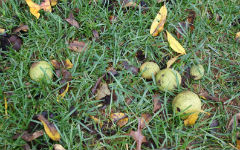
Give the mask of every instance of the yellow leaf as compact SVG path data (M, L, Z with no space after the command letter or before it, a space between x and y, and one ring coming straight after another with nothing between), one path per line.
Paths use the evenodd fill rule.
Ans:
M64 98L64 97L68 91L69 87L69 83L68 81L67 86L63 93L62 93L57 97L57 101L58 103L60 98Z
M99 119L91 115L90 114L90 118L93 119L94 122L100 125L101 128L103 124L102 123Z
M175 52L182 54L186 54L185 50L179 42L167 31L166 30L167 34L167 38L170 46Z
M51 0L51 6L53 6L57 5L57 1L59 0Z
M38 120L40 120L44 127L44 129L46 133L51 139L55 141L59 141L60 139L60 135L57 130L54 124L50 123L43 115L38 115Z
M196 121L198 118L198 116L199 112L195 112L197 113L194 113L188 116L188 117L185 121L184 119L184 124L185 126L190 125L194 125Z
M236 34L236 38L235 36L237 42L240 43L240 32L237 32Z
M161 32L163 30L165 22L166 22L167 13L167 9L165 5L161 7L151 26L150 30L150 34L154 36L157 36L159 32Z
M69 59L66 59L65 61L65 65L66 69L70 69L74 66L73 65Z
M0 29L0 34L3 34L5 31L5 29L1 28Z
M124 113L113 113L110 115L110 117L114 123L115 121L116 123L119 127L121 127L127 124L128 120L127 114L126 116Z
M31 0L25 0L30 9L30 12L38 19L40 16L39 10L41 10L41 6L35 3Z
M8 114L7 109L8 108L7 99L8 98L4 97L5 108L5 112L6 118Z
M177 56L176 56L170 59L167 63L167 68L170 68L173 63L177 60L179 56L181 56L181 54Z

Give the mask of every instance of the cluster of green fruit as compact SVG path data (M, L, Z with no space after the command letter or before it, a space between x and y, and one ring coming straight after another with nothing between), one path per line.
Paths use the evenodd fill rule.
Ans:
M145 62L145 63L141 65L140 70L142 74L142 77L146 79L154 79L154 76L158 86L161 91L172 91L181 85L181 75L177 71L170 68L168 68L161 70L157 64L153 62ZM174 99L172 103L173 107L176 112L181 112L185 114L189 114L199 112L201 112L201 101L197 94L194 93L190 91L185 91L180 93L174 98ZM190 70L191 77L192 75L194 79L194 80L198 80L202 78L204 74L204 69L202 65L193 65Z

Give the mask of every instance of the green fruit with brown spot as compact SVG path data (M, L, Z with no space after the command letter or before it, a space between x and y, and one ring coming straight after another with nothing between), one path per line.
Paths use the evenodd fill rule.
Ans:
M176 110L174 111L178 113L182 112L181 113L185 114L185 118L189 115L196 112L201 112L201 101L198 95L190 91L186 91L179 93L174 99L172 103L173 110Z
M177 87L181 85L181 75L176 71L172 69L168 68L162 70L160 70L156 76L156 80L157 84L158 85L160 90L163 91L172 91L177 88Z
M204 70L203 66L199 64L200 65L193 65L190 70L190 75L195 79L193 80L198 80L202 78L204 75Z
M156 63L152 62L145 62L145 63L141 65L140 70L141 74L142 72L142 77L146 79L152 79L152 76L155 76L160 69L159 67Z
M51 81L53 76L53 70L51 66L48 62L44 61L38 61L40 62L36 62L32 64L30 70L29 74L32 80L36 81L38 82L43 80L47 81Z

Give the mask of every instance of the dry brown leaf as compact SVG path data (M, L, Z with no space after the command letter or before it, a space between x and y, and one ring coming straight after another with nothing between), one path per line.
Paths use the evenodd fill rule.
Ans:
M135 2L131 1L128 2L123 5L123 8L130 7L136 7L137 5Z
M164 25L166 21L167 13L167 9L165 5L161 7L151 26L150 30L150 34L153 36L157 36L159 33L160 32L164 29Z
M131 131L129 135L133 137L132 138L136 141L137 145L137 146L136 150L141 150L141 147L142 143L147 142L146 137L143 135L141 129L142 131L141 126L141 120L142 119L138 118L138 127L137 131Z
M126 115L123 113L111 113L110 117L113 122L117 122L115 123L120 127L121 127L127 124L128 123L128 119L127 115Z
M43 0L45 1L40 4L41 8L42 9L47 12L51 12L52 10L50 0Z
M55 141L59 141L60 139L60 135L57 130L54 124L49 122L43 115L39 115L37 116L38 120L40 120L44 127L44 129L46 133L51 139Z
M189 9L185 10L190 13L189 14L187 20L190 26L191 33L194 29L194 23L196 16L196 12L193 10Z
M13 139L18 139L16 138L20 137L24 140L28 142L32 141L41 136L44 134L44 130L41 130L37 131L31 134L26 131L25 130L22 134L18 134L13 137Z
M236 125L238 125L240 120L240 113L238 113L234 115L228 124L227 127L228 130L230 130L234 127L232 127L234 123L234 121L236 121Z
M99 39L99 32L98 34L97 30L93 30L92 32L94 37L94 40L98 41Z
M74 51L77 52L81 53L82 52L86 51L87 48L87 44L86 43L81 41L82 42L76 41L72 41L74 42L69 43L69 49Z
M51 60L51 63L55 69L60 69L61 65L61 63L56 60Z
M58 144L54 144L54 150L65 150L65 149L62 145Z
M112 14L109 18L109 20L111 24L116 22L117 21L117 17L116 16L112 16Z
M105 74L99 78L98 79L95 85L91 90L93 95L97 92L97 88L98 88L102 80L105 76Z
M145 128L146 126L146 122L148 124L152 117L151 115L147 113L148 114L142 114L141 117L141 126L140 124L141 129Z
M28 25L21 25L21 26L13 30L13 33L17 33L21 31L27 32L29 28Z
M106 83L101 83L99 89L97 89L96 98L96 100L100 100L106 96L111 94L110 89L109 91L108 84Z
M161 102L158 94L155 95L153 95L153 102L154 106L153 111L154 113L158 111L160 108L161 110L162 104Z
M174 62L178 59L179 56L181 56L181 54L179 55L174 57L170 59L167 63L167 68L170 68Z
M69 59L67 59L64 61L64 65L66 69L70 69L74 66L73 65Z
M77 28L79 28L79 24L75 19L72 12L70 12L69 17L65 19L68 23Z

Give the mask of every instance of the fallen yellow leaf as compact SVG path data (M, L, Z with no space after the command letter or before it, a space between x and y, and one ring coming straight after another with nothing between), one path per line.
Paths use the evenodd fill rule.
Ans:
M5 29L1 28L0 29L0 34L3 34L5 31Z
M173 63L177 60L179 56L181 56L181 54L177 56L176 56L170 59L167 63L167 68L170 68Z
M167 38L170 46L175 52L182 54L186 54L185 50L179 42L167 31L166 30L167 34Z
M39 10L41 10L41 6L35 3L31 0L25 0L30 9L30 12L38 19L40 16Z
M47 12L51 12L52 11L51 4L50 0L44 0L44 2L42 2L40 6L42 7L40 8Z
M163 30L165 22L166 22L167 13L167 9L165 5L161 7L151 26L150 30L150 34L153 36L157 36L159 32L161 32Z
M237 32L236 34L236 38L235 36L237 42L240 43L240 32Z
M90 118L93 119L94 122L100 125L101 128L103 124L102 123L99 119L91 115L90 114Z
M188 116L189 117L185 120L184 121L184 125L186 126L190 125L194 125L195 123L198 118L198 116L199 112L195 112L197 113L194 113Z
M51 0L51 6L55 6L56 5L58 0Z
M69 59L66 59L64 64L65 64L66 69L70 69L74 66L73 65Z
M8 114L7 109L8 108L7 99L8 98L4 97L5 108L5 112L6 118Z
M60 135L57 130L54 124L49 122L43 115L38 115L38 120L40 120L44 127L44 129L46 133L51 139L55 141L59 141L60 139Z
M110 117L114 123L115 121L116 123L119 127L125 126L123 125L127 124L128 120L128 117L123 113L113 113L110 115Z
M69 87L69 83L68 81L67 86L63 93L62 93L57 97L57 101L58 103L60 98L64 98L64 97L68 91Z

